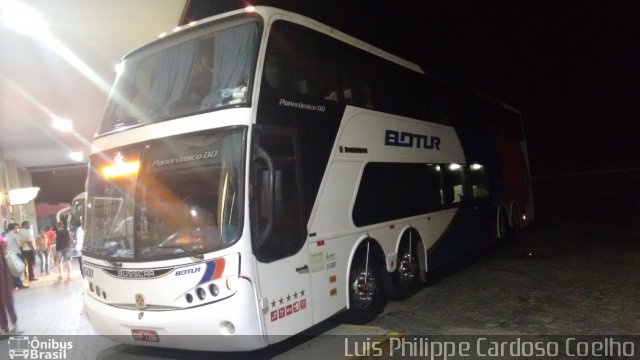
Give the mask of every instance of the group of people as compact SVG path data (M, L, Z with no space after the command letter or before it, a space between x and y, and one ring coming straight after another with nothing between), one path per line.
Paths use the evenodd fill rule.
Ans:
M56 255L55 260L59 269L59 279L63 279L63 271L65 271L67 280L71 275L71 262L72 240L70 232L64 228L64 223L58 222L56 231L51 228L34 238L29 221L24 221L19 225L15 223L10 223L0 238L0 332L6 332L15 329L17 320L13 300L13 288L22 289L29 287L23 283L22 274L14 277L10 272L5 256L10 252L14 254L23 261L25 266L24 277L28 278L29 282L39 280L35 277L34 268L36 261L36 254L39 258L41 263L40 270L40 276L49 275L49 258L51 251L54 246Z

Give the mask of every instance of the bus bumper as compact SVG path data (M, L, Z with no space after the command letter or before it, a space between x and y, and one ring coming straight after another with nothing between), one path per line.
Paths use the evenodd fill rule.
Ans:
M232 297L210 304L182 310L153 311L121 308L112 306L99 301L85 293L84 298L84 306L92 326L98 334L105 336L116 342L136 345L182 349L214 351L247 351L262 348L268 345L266 338L262 334L261 324L253 290L249 282L241 280L237 293Z

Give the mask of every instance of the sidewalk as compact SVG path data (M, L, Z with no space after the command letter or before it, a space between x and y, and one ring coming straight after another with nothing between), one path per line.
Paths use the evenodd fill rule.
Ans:
M39 276L39 262L36 267L36 277L39 281L30 281L29 288L14 290L14 301L18 320L17 324L18 334L31 335L91 335L95 334L83 309L83 282L76 257L72 262L71 279L66 279L65 273L62 280L58 279L57 269L53 269L49 275Z

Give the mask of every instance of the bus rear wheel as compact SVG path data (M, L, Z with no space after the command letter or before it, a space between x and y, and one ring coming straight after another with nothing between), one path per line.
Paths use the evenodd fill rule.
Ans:
M356 253L349 274L349 309L346 314L345 321L350 323L363 324L372 320L383 311L386 304L386 298L382 284L381 263L376 258L371 251L367 251L367 245Z
M509 236L513 239L517 239L521 236L522 222L521 213L519 207L516 205L512 206L512 207L510 219L510 229L511 235Z
M417 249L418 241L406 239L401 245L399 249L397 261L398 263L396 269L391 276L391 285L389 293L389 298L396 300L403 300L413 295L419 290L420 284L420 269Z
M500 208L498 215L498 239L501 243L505 244L510 242L510 224L508 216L506 211L504 208Z

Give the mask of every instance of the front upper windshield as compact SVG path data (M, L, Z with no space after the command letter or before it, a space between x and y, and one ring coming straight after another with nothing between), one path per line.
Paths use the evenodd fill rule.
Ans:
M243 156L246 130L242 127L230 130L184 135L149 142L95 155L90 160L91 170L89 176L83 253L97 257L116 261L139 260L151 260L163 258L194 256L228 247L240 237L242 225Z
M102 134L132 126L161 121L231 106L241 106L250 100L249 89L258 46L260 29L256 18L243 18L210 25L202 29L189 31L182 35L159 42L130 55L122 62L122 72L116 80L99 131Z

